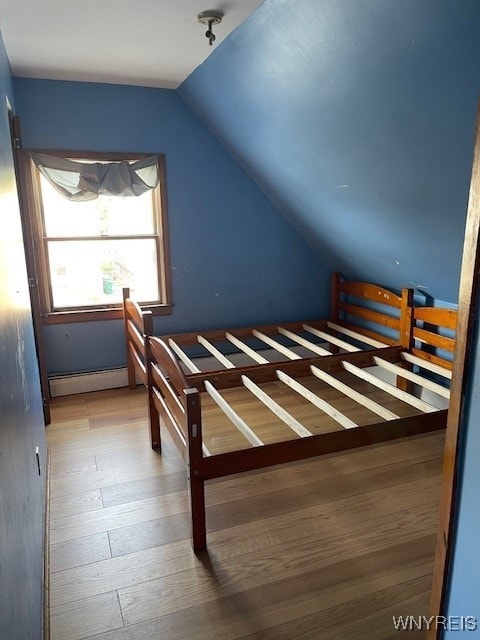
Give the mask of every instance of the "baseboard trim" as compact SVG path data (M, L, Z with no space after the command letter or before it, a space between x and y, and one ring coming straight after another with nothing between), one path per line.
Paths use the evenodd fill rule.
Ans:
M127 368L118 368L109 370L53 377L49 379L51 397L56 397L116 388L128 386Z

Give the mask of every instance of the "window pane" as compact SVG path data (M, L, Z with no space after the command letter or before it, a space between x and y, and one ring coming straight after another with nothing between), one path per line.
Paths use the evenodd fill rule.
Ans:
M80 202L73 202L60 195L40 173L41 186L46 233L47 236L67 237L84 236L133 235L145 235L155 233L152 191L137 197L100 196L95 200Z
M144 239L106 240L95 241L49 241L48 246L54 310L83 306L96 306L120 304L122 300L122 287L130 287L133 297L142 302L158 301L159 297L156 242L152 239Z

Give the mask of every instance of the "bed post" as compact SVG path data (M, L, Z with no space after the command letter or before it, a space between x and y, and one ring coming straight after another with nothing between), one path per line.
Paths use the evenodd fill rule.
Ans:
M152 369L152 363L153 359L151 351L150 336L145 335L145 363L147 375L148 404L149 412L150 436L151 445L152 449L161 452L161 439L160 418L159 413L155 405L153 393L154 383Z
M330 304L330 320L333 322L338 322L339 318L339 307L340 287L342 276L340 272L333 272L331 275L331 281Z
M413 310L413 289L409 288L403 288L401 295L400 320L399 335L399 341L402 348L405 349L410 350L412 346ZM411 393L414 385L408 380L397 375L396 387L402 390ZM402 362L401 366L411 371L412 367L408 362Z
M127 364L128 386L131 390L136 388L136 384L135 367L131 357L129 343L129 337L128 324L129 316L126 304L126 300L130 297L130 289L126 287L122 289L123 297L123 312L124 328L125 338L126 354Z
M148 310L142 312L143 324L143 331L145 336L152 336L154 335L153 326L153 316L152 311Z
M413 289L409 288L403 288L401 296L400 321L400 343L403 348L410 350L412 345L412 335L413 313Z
M337 323L340 318L339 301L340 303L340 286L342 279L342 274L339 272L333 272L331 275L330 308L330 321ZM329 348L332 354L339 353L340 350L338 346L332 343ZM338 335L336 331L334 335Z
M184 389L186 405L187 447L187 472L191 519L191 525L192 545L194 552L206 549L206 526L204 480L199 477L199 471L196 463L203 458L200 398L198 390L194 388Z

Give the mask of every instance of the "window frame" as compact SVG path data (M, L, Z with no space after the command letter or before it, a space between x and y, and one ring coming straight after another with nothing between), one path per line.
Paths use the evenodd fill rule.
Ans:
M130 160L134 161L153 156L157 158L159 185L152 193L154 205L157 253L158 280L161 301L140 301L143 309L148 309L155 315L171 315L173 307L171 285L171 273L166 188L165 154L139 153L30 149L20 149L19 154L19 161L22 185L22 198L28 221L28 227L33 241L32 258L35 265L36 281L28 284L37 286L43 324L59 324L77 322L119 319L123 317L122 303L77 309L54 310L53 307L47 246L48 238L43 232L43 206L40 183L40 174L31 157L33 153L44 153L77 160L114 161Z

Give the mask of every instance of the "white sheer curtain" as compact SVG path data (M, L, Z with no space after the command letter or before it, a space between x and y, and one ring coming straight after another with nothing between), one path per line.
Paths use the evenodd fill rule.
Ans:
M59 193L66 198L73 201L83 201L96 199L100 195L110 195L124 197L139 196L157 186L158 182L157 159L153 156L133 162L124 161L116 162L100 162L90 163L74 161L69 159L47 154L33 153L32 159L42 174Z

